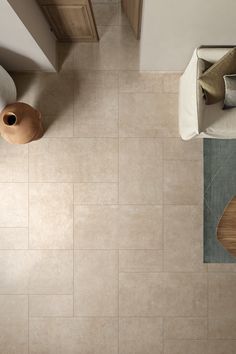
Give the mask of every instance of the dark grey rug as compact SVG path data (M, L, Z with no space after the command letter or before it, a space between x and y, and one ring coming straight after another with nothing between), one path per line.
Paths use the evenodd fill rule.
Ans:
M229 140L213 139L204 139L204 262L209 263L236 263L236 258L230 255L217 240L216 235L216 231L219 220L227 204L236 194L236 139Z

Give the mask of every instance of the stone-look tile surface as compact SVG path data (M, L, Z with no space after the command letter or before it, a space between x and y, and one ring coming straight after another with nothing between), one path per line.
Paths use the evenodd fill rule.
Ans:
M179 317L184 316L192 316L201 317L206 315L207 307L207 275L203 273L167 273L165 276L165 316L175 316Z
M12 249L10 250L17 249L28 249L28 228L14 228L10 227L12 228L0 228L0 249Z
M118 354L118 326L117 319L111 318L96 318L34 318L30 319L30 331L29 335L30 341L30 353L35 354L43 354L41 353L53 354L57 353L60 354L83 354L87 353L106 354Z
M82 139L76 138L72 139L68 138L58 139L45 139L32 143L30 146L29 163L29 177L31 182L116 182L118 175L118 165L117 161L118 157L118 146L117 139L108 138L102 139Z
M119 266L120 272L150 272L155 271L159 272L163 270L163 250L120 250L119 253Z
M29 201L30 205L29 212L29 247L32 249L69 249L73 248L73 184L51 183L52 184L34 183L29 185Z
M206 271L206 265L203 264L203 253L202 234L203 214L202 207L198 206L186 206L166 205L164 209L164 269L167 271L183 271L192 272Z
M167 339L193 339L191 340L198 339L206 339L207 337L207 318L201 317L203 318L191 317L169 317L164 319L164 337Z
M120 137L159 137L178 136L176 123L177 119L177 106L178 98L176 94L150 93L121 93L119 101L119 117Z
M205 340L166 340L164 346L164 354L208 354L207 351L207 341ZM213 353L208 353L211 354L215 354L215 352L211 352Z
M118 311L118 255L116 251L93 251L90 250L86 251L75 251L75 267L74 271L75 273L74 290L74 312L75 316L116 316Z
M190 205L201 204L203 196L202 193L203 180L202 173L202 162L198 161L176 160L165 160L164 165L164 204L183 204Z
M81 137L116 137L118 134L118 73L114 71L79 71L75 77L75 97L74 118L74 135Z
M94 87L92 86L88 88L79 88L79 92L75 91L78 97L76 101L75 108L74 131L74 136L85 137L116 137L118 134L118 95L117 90L113 89L103 89L99 87Z
M128 71L120 71L119 76L119 91L125 93L160 93L162 92L163 84L163 75L155 72L148 72Z
M117 206L102 206L75 206L74 211L75 226L74 235L74 243L75 249L112 249L117 248L118 244L118 210Z
M162 142L158 139L137 138L127 139L120 139L119 154L119 202L122 204L162 204L163 174L162 163Z
M0 352L10 354L27 354L28 352L28 300L27 296L23 295L0 295Z
M131 205L123 205L119 207L119 249L161 249L163 244L162 239L162 206Z
M45 130L44 137L60 138L63 137L73 137L73 116L63 115L47 115L43 116L43 125Z
M179 91L179 82L181 74L182 73L174 73L176 74L171 74L163 75L163 88L164 92L169 93L178 93Z
M0 183L0 227L28 227L28 183Z
M1 150L0 159L0 182L27 182L28 178L28 145L13 145L8 143L2 139L0 139L0 152Z
M218 318L209 318L208 323L208 334L209 338L218 339L231 339L236 340L236 319L220 317Z
M46 74L39 74L39 90L37 98L39 108L43 115L55 115L60 116L64 115L73 116L73 99L74 79L73 74L69 73L63 73L53 74L50 73Z
M7 294L71 294L73 290L72 286L73 284L73 264L72 251L18 251L0 251L0 294Z
M208 273L209 293L208 299L209 305L209 317L214 318L226 318L234 320L236 317L236 273Z
M234 354L235 352L235 344L236 344L235 340L209 340L208 343L207 354Z
M119 294L119 316L162 316L164 313L164 278L163 273L120 273L119 280L119 285L120 289Z
M116 183L78 183L74 185L74 203L77 204L87 204L91 205L96 204L94 205L101 204L117 204L118 202L118 184Z
M202 139L197 139L190 141L184 141L180 138L170 138L164 140L164 144L163 153L164 159L169 160L202 160L203 158L203 144Z
M125 354L141 354L145 353L154 354L161 354L163 353L162 349L163 345L162 341L163 323L162 318L149 318L145 317L137 318L133 318L121 317L119 321L119 349L120 353Z
M29 295L29 316L32 317L69 317L73 316L73 295Z

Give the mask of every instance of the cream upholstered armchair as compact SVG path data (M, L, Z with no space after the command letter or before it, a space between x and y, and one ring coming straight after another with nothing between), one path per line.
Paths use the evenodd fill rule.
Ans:
M198 79L204 70L201 59L204 59L212 63L216 62L233 47L198 47L194 52L189 64L188 65L180 80L179 107L179 128L180 136L185 140L189 140L193 138L208 138L231 139L236 138L236 108L223 110L223 101L212 105L206 105L204 99L202 90L198 81Z

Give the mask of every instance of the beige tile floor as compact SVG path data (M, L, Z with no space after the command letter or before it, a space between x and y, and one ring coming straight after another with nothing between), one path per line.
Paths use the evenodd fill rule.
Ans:
M111 1L106 9L97 0L95 12L100 24L101 42L93 44L61 45L59 49L61 72L57 74L14 74L20 98L37 106L42 112L47 130L43 139L26 146L12 146L0 140L0 354L230 354L236 354L236 267L232 265L204 265L202 259L203 246L202 221L202 141L182 142L178 136L177 119L178 75L153 72L142 73L138 72L139 52L138 45L121 16L116 1Z

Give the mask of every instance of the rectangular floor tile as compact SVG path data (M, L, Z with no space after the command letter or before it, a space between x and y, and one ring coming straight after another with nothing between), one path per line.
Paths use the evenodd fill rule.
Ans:
M28 182L28 145L16 145L10 144L2 139L0 139L0 149L1 153L0 158L0 182Z
M71 294L72 292L73 264L72 251L8 251L0 251L0 294L7 294Z
M77 204L117 204L118 200L118 184L116 183L78 183L74 185L74 203Z
M0 183L0 227L28 227L28 187L27 183Z
M119 278L119 312L120 316L159 316L163 315L164 311L164 294L163 273L120 273Z
M135 139L120 139L119 164L119 200L121 204L162 204L162 180L163 176L162 165L162 144L160 140L156 139Z
M150 93L121 93L119 100L119 117L120 137L166 137L177 136L177 129L176 125L177 121L177 94Z
M118 340L118 329L117 320L112 318L42 318L32 318L30 321L30 354L40 354L44 353L51 354L66 354L83 354L87 353L106 354L118 354L118 348L117 344ZM49 327L51 331L47 331Z
M120 250L119 253L119 266L120 272L148 272L152 271L153 272L158 272L163 270L163 251L161 250Z
M114 248L129 249L162 249L162 207L158 206L131 206L133 205L126 206L124 205L120 206L110 205L102 206L98 205L84 206L80 206L76 205L74 213L75 226L74 230L75 248L78 249L110 249Z
M0 295L0 340L0 352L10 354L28 354L28 297L23 295Z
M119 321L119 347L120 353L125 354L141 354L145 353L152 354L162 354L163 340L162 342L163 320L160 318L149 318L145 317L127 318L121 317Z
M28 228L0 228L0 249L28 249Z
M116 251L98 251L93 250L89 251L75 251L75 287L74 291L75 311L75 316L113 316L117 315L118 307L118 255Z
M29 165L30 181L33 182L116 182L118 177L118 160L118 147L117 139L108 138L100 139L83 139L75 138L47 139L45 138L30 145Z
M164 319L164 337L167 339L206 339L207 337L207 318L201 317L203 318L193 317L170 317Z
M57 183L52 183L48 184L44 183L31 183L29 189L29 201L30 205L29 214L29 247L33 249L69 249L73 248L73 184Z
M208 273L209 285L209 315L210 317L234 319L236 318L236 273Z
M198 161L187 161L175 160L167 161L167 159L164 163L164 200L165 204L182 204L193 205L202 203L203 175L203 170L202 162Z
M32 317L67 317L73 316L73 295L29 295L29 316Z
M186 206L168 205L164 207L164 246L165 250L164 255L164 269L167 271L194 271L198 272L207 270L206 266L203 262L203 244L202 235L203 229L202 227L203 223L202 216L203 214L202 207L198 206Z

